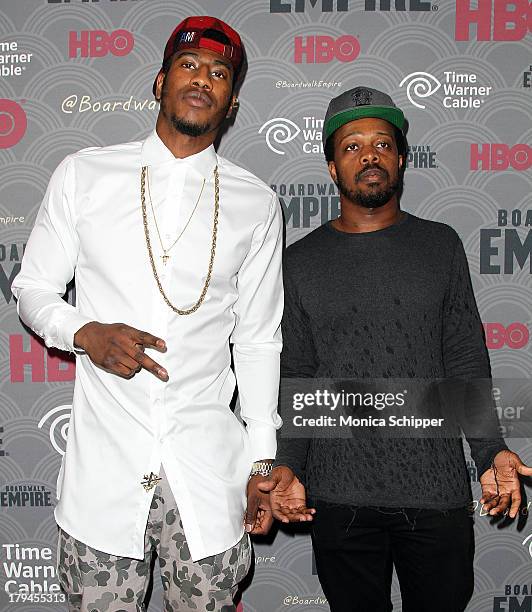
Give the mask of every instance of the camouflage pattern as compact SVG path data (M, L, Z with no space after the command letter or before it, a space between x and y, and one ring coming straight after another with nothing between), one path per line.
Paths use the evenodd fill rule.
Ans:
M247 574L251 561L251 550L249 538L247 534L231 549L195 562L191 561L190 554L177 507L166 478L162 472L162 479L154 492L145 535L145 555L143 560L120 557L99 551L86 545L59 529L58 557L58 579L66 595L70 612L134 612L147 610L144 600L150 577L150 567L153 553L157 551L164 590L164 612L174 612L185 610L232 612L236 610L233 600L238 584Z

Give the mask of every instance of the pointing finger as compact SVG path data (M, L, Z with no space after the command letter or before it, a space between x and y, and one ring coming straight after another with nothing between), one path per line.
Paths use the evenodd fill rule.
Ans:
M164 340L153 335L147 332L142 331L138 330L133 330L136 332L135 337L135 342L142 344L143 346L153 348L161 352L165 352L167 348Z

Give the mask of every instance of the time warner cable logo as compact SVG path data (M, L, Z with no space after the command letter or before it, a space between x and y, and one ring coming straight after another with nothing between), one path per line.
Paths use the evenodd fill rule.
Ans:
M69 423L72 407L71 405L62 405L48 411L41 419L38 424L38 428L42 429L45 423L50 419L49 432L50 441L53 447L61 456L65 455Z
M522 545L525 546L526 546L528 542L528 551L532 559L532 534L530 534L523 540Z
M403 78L399 86L402 87L407 83L406 91L409 101L415 106L422 109L426 109L425 105L418 101L418 99L431 96L437 92L441 87L441 83L437 78L430 74L425 72L413 72Z
M263 124L258 133L261 134L264 132L266 143L270 150L280 155L285 155L285 153L274 145L285 144L295 139L300 134L301 130L294 122L289 119L278 117L270 120Z
M473 108L478 109L492 93L493 86L488 86L478 83L478 75L474 73L464 73L446 69L443 73L442 81L438 80L435 76L429 73L420 71L411 73L404 77L399 84L400 88L406 86L406 93L411 104L421 109L425 109L423 102L424 98L431 97L443 87L444 96L441 102L442 106L447 109L454 108L466 109Z

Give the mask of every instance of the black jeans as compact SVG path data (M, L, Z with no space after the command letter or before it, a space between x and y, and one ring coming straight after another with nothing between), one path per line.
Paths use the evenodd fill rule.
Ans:
M462 612L471 598L474 586L473 569L474 544L472 516L466 508L444 511L404 508L353 507L312 500L317 511L312 525L312 539L319 579L332 612L389 612L392 608L390 593L393 565L396 569L400 586L403 612Z

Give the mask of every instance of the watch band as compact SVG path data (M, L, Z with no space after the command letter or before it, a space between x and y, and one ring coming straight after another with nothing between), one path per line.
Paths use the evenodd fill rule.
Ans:
M273 468L273 463L264 461L257 461L253 463L252 468L250 473L250 477L256 475L261 475L266 477L269 476Z

